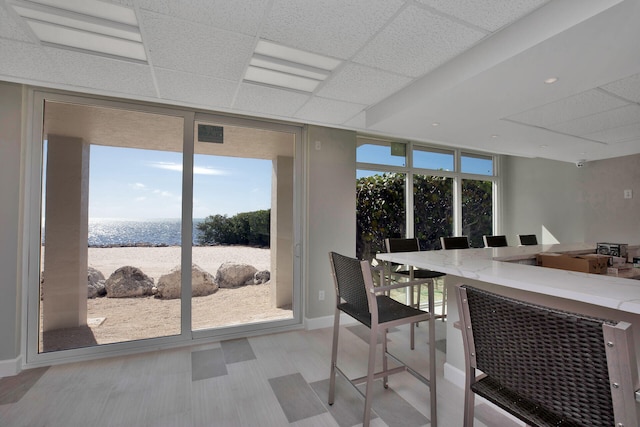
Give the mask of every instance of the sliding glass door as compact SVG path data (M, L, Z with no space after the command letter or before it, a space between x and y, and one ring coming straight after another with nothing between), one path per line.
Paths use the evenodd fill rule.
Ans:
M257 325L280 320L293 319L294 277L294 161L296 134L289 131L267 130L250 121L229 121L222 117L200 115L196 118L195 129L193 180L193 221L196 233L192 250L193 267L192 276L192 328L199 331L214 328L225 328L241 325Z
M300 279L299 259L295 256L300 234L297 176L302 176L301 163L295 158L301 147L301 128L142 105L36 92L34 99L33 139L30 206L31 241L29 248L29 285L27 305L27 364L68 357L82 357L103 351L119 352L201 338L247 333L256 329L286 326L301 322Z

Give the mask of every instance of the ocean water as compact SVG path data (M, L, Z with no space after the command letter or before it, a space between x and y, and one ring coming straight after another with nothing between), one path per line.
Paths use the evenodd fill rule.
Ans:
M177 246L181 244L181 220L176 218L168 219L147 219L141 220L119 219L94 218L89 220L88 231L88 246L124 246L147 245L158 245ZM203 221L203 219L194 219L193 226L193 243L196 244L198 235L197 224Z

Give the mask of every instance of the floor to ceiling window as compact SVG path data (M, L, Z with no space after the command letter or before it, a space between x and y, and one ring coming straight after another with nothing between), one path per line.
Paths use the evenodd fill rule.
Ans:
M441 236L468 235L472 247L483 247L482 235L496 232L494 212L497 208L495 188L499 181L495 166L497 157L430 146L413 142L404 142L365 137L359 137L357 151L357 249L357 257L372 260L377 252L384 251L384 239L388 237L418 237L422 250L441 249L439 240Z

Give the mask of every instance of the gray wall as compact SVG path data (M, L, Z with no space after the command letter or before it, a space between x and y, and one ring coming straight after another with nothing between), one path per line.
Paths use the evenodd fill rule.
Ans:
M585 241L591 242L604 241L635 244L640 244L640 154L636 155L604 160L588 163L584 167L584 178L581 183L581 193L584 197L579 201L584 212L585 226ZM633 198L629 199L624 198L624 189L631 189Z
M583 213L579 203L580 197L580 180L585 171L571 163L540 159L535 159L507 156L503 160L503 209L502 214L503 234L506 234L510 245L518 245L517 234L536 234L539 243L576 242L584 241L584 226Z
M0 82L0 265L0 340L0 362L18 358L20 351L20 339L21 291L19 285L19 269L21 221L21 148L22 88L18 85L8 84Z
M335 251L350 256L355 256L356 220L355 216L356 200L355 188L356 172L356 132L310 126L307 133L308 149L307 205L308 227L306 238L307 256L307 263L305 283L306 301L306 318L315 318L332 315L335 308L335 292L330 270L328 252ZM323 301L319 300L319 291L324 291L325 297Z
M640 244L640 159L639 155L589 162L581 169L571 163L540 159L532 159L508 156L503 159L503 230L511 244L517 244L516 234L536 234L540 243L556 243L611 241L621 243ZM633 189L634 198L623 199L623 189Z

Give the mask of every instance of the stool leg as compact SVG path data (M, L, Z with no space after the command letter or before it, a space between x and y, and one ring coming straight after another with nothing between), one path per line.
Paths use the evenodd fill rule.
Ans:
M328 398L328 404L333 406L335 394L336 368L338 347L340 312L336 307L334 318L334 326L333 333L332 350L330 376L330 380Z

